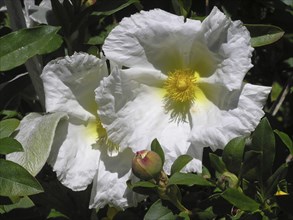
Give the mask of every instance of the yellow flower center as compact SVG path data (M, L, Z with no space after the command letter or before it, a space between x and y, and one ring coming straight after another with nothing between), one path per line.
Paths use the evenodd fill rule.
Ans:
M97 134L97 143L99 143L107 146L108 152L111 152L118 151L119 147L119 145L111 141L108 137L108 135L105 128L102 125L100 120L97 120L96 128Z
M196 96L196 91L197 87L196 82L198 81L199 75L197 72L194 72L188 69L184 69L182 70L177 70L173 72L169 73L169 75L167 79L164 84L164 88L165 88L167 93L166 97L171 99L173 101L181 103L189 103L194 101Z

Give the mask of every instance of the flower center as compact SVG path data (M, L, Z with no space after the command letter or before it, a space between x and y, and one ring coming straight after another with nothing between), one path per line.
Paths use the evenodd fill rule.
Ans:
M164 84L164 88L165 88L167 92L166 97L171 99L173 101L181 103L189 103L195 100L196 94L196 90L197 86L196 83L198 80L199 76L197 72L194 72L188 69L184 69L182 70L177 70L173 72L169 73L169 75L167 79Z
M119 145L111 141L108 137L107 131L106 130L101 123L101 121L99 120L97 120L97 125L96 129L98 137L97 138L97 143L107 146L108 153L111 155L115 155L119 149Z

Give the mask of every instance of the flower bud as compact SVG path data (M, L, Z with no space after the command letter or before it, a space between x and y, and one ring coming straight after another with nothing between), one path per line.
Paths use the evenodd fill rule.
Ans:
M138 151L132 161L132 171L136 177L146 181L157 177L160 173L163 165L160 156L155 152L154 151L142 150L143 151Z

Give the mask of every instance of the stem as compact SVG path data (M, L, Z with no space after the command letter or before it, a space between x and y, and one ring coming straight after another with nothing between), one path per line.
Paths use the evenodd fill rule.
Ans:
M285 99L285 98L290 91L290 89L293 79L292 74L287 81L286 84L281 93L278 97L274 104L273 105L270 110L270 113L273 115L271 116L275 116L279 110Z
M40 76L42 69L42 64L41 60L39 56L35 56L35 57L28 59L25 65L28 72L34 88L43 110L45 109L45 97L44 92L43 83L40 77ZM26 27L25 19L23 14L22 9L21 1L15 0L4 0L5 4L7 7L8 15L10 19L11 27L13 31L17 31L18 30Z

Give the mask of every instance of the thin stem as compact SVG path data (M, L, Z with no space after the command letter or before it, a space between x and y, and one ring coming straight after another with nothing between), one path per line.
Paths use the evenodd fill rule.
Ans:
M287 95L290 91L290 89L293 79L292 74L287 81L285 86L282 91L273 105L270 110L270 113L273 115L271 116L275 116L278 112L282 105Z

